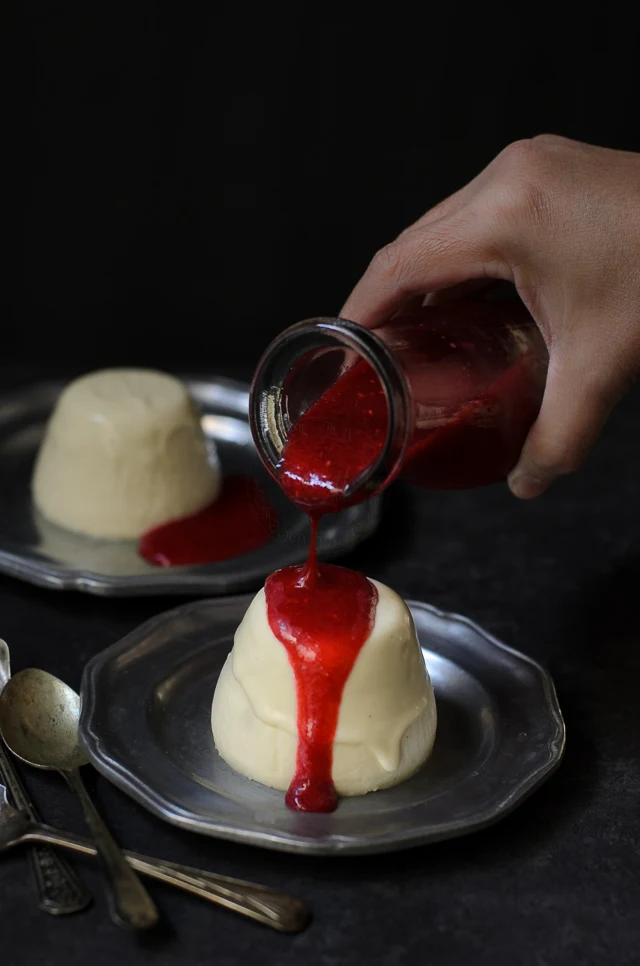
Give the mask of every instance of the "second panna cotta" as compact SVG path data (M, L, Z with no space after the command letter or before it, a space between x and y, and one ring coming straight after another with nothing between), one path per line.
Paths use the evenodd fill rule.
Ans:
M211 444L207 445L195 407L183 383L166 373L139 369L113 369L88 374L71 383L63 392L48 425L37 460L33 480L34 503L46 519L68 530L94 537L118 540L138 538L147 530L165 522L197 512L217 498L222 482Z

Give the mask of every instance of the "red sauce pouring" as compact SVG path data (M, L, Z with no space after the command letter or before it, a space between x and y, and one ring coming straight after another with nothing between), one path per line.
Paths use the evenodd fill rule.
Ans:
M374 624L377 590L362 574L316 562L315 537L318 521L323 513L336 512L364 497L361 490L350 496L344 491L380 456L387 437L389 417L385 393L371 365L361 358L310 406L292 427L277 470L279 483L289 498L309 514L313 536L306 566L287 568L272 575L265 584L269 626L287 651L296 682L298 746L295 774L285 800L291 808L304 811L331 811L338 802L332 779L332 753L343 689L355 661ZM412 391L417 414L401 470L408 479L431 488L457 488L478 486L504 479L517 459L524 439L539 409L541 395L530 353L509 361L491 344L483 357L486 368L474 370L475 346L456 343L449 336L426 331L406 375ZM423 403L434 387L434 360L443 381L436 394L440 407ZM423 364L427 359L433 367L426 379Z

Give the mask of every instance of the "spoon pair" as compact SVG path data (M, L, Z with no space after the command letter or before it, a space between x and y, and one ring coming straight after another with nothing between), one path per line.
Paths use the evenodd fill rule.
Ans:
M37 768L58 771L80 799L86 821L91 831L110 886L108 896L111 915L117 924L139 930L148 929L159 921L159 913L152 899L126 860L104 823L87 792L79 771L89 760L79 740L78 724L80 711L80 697L63 682L46 672L36 669L27 669L8 679L0 694L0 732L6 745L18 758Z

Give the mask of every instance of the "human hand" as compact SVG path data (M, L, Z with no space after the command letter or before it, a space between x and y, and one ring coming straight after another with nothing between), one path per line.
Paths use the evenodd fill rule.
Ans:
M548 134L510 145L470 183L432 209L376 255L342 309L341 316L372 328L387 320L410 300L425 297L427 301L459 296L493 280L511 281L541 330L549 351L549 368L542 407L508 480L513 494L524 499L540 495L557 476L572 472L582 463L613 406L640 372L640 154L600 148Z

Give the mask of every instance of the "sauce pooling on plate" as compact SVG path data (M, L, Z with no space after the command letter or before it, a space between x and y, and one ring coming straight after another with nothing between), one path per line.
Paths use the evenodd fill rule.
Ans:
M155 527L142 536L139 546L139 552L143 558L154 564L163 566L195 565L226 560L255 550L266 544L274 535L278 522L277 514L253 477L229 476L224 479L222 490L217 500L196 513Z

